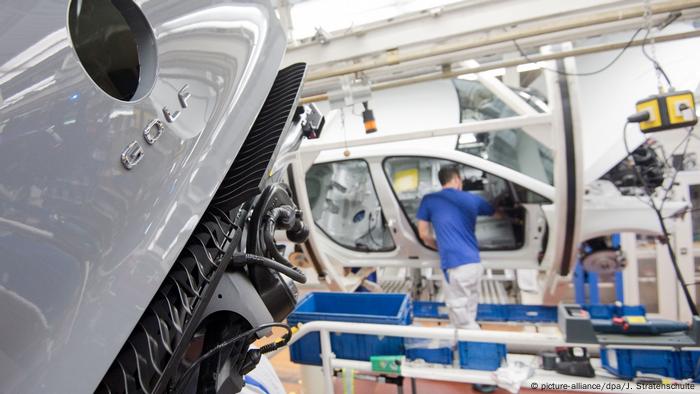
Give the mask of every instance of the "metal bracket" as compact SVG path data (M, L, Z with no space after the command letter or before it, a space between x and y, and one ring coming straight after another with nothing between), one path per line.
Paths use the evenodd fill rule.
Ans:
M371 97L371 88L369 82L363 79L355 79L351 80L348 76L340 77L341 88L328 92L328 99L331 109L338 109L354 105L354 104L368 101Z

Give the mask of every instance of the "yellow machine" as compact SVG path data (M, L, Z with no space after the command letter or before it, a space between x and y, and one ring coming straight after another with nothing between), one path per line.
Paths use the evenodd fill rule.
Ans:
M664 94L651 96L641 100L636 103L636 107L637 113L630 118L630 121L639 121L640 129L643 133L648 133L683 127L695 125L697 122L697 116L695 111L694 98L692 91L681 91L677 92L671 92Z

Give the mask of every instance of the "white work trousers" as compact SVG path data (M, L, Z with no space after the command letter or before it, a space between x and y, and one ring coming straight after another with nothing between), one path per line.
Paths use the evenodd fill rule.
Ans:
M476 322L476 318L479 294L478 295L481 278L483 274L483 268L481 263L466 264L447 270L448 280L445 281L444 291L445 301L450 319L451 323L456 327L470 329L479 329L479 325Z

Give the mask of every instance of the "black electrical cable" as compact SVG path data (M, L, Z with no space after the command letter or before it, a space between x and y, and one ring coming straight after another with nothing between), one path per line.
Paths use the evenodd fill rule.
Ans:
M647 29L646 33L643 39L641 48L644 56L653 64L655 69L663 76L667 83L670 89L673 86L668 76L658 61L657 61L647 53L646 49L646 45L648 37L650 33L650 29Z
M303 272L286 259L278 250L274 238L274 234L277 228L278 219L284 221L282 227L288 230L297 224L296 210L289 206L281 206L272 210L268 216L263 226L262 232L262 236L266 254L270 256L272 259L260 256L250 255L250 261L257 263L266 267L277 271L300 283L306 283L307 279Z
M372 213L371 211L368 215L368 235L371 242L375 244L378 248L382 248L383 246L381 242L376 241L372 233L372 228L371 223L372 217Z
M234 337L222 342L194 361L176 381L172 393L179 393L187 383L189 379L189 375L194 371L197 366L207 359L217 354L226 347L240 340L245 337L246 339L260 331L269 328L278 327L286 329L287 333L282 336L282 341L273 343L269 345L264 345L265 353L275 350L284 346L290 341L292 334L291 328L287 324L274 322L264 324L244 332Z
M670 168L672 167L669 161L676 152L681 145L685 144L682 156L686 155L689 143L691 137L695 137L692 133L692 128L690 128L687 135L683 139L671 152L670 156L667 158L665 154L661 155L664 157L663 163L666 168ZM664 193L661 204L660 209L663 209L663 207L668 198L668 194L675 184L675 180L678 173L678 171L675 171L671 180L668 186L663 189ZM624 138L625 147L629 153L629 149L627 145L626 134ZM646 205L651 206L648 202L642 200L635 194L638 199ZM659 147L662 151L663 154L663 147ZM635 157L632 157L633 162ZM665 218L670 218L674 215ZM621 189L615 185L619 190ZM626 130L627 125L625 125ZM630 156L628 153L628 158Z
M294 267L287 259L285 259L277 249L274 239L274 234L277 229L279 219L286 221L282 226L283 229L287 229L293 225L294 217L294 209L288 206L281 206L272 210L268 216L263 227L263 240L266 251L276 261L289 267Z
M564 71L549 68L545 67L541 67L542 69L554 72L561 75L572 76L589 76L597 74L602 72L610 68L613 64L617 62L622 55L631 45L636 37L644 28L638 28L634 33L626 44L612 60L612 61L603 67L597 70L588 72L575 73L571 73ZM537 63L537 61L532 61L529 57L519 45L516 40L512 40L512 41L520 54L524 59L531 63Z
M274 270L302 284L306 283L307 279L305 275L298 268L293 266L291 267L287 266L276 261L265 257L251 254L235 254L232 263L236 265L258 264Z
M679 171L675 170L672 177L670 182L664 190L664 194L661 201L660 210L663 210L664 205L668 197L669 192L673 187ZM685 144L683 152L681 154L683 158L686 155L690 140L690 136L693 130L693 127L690 127L686 136L684 139L685 140ZM675 148L671 154L672 156L675 152Z
M271 221L266 224L265 229L263 236L263 239L266 251L270 254L271 258L280 263L289 267L293 267L293 265L286 259L282 255L277 248L274 238L275 226L274 221Z
M699 316L696 304L694 302L686 284L685 280L679 267L675 252L670 242L670 234L667 228L660 208L656 204L651 196L652 191L650 190L645 178L641 175L637 166L635 164L634 169L635 176L642 184L646 193L649 197L650 204L656 215L659 221L664 238L664 242L666 245L677 279L682 289L690 310L694 316ZM626 121L623 130L623 137L624 145L629 158L632 154L627 143L627 132L629 121Z
M664 164L666 167L670 167L669 161L675 153L681 146L685 144L683 151L682 156L686 155L689 144L691 138L695 137L692 133L693 129L692 127L688 129L687 135L683 139L671 152L669 157L664 160ZM678 171L675 171L669 184L666 188L663 189L664 195L662 199L661 204L659 209L662 210L665 203L668 199L668 195L670 191L674 186ZM628 157L630 157L630 150L628 146L627 141L626 135L627 123L625 126L625 133L623 141L625 145L625 148L628 153ZM635 197L640 201L646 205L652 207L650 203L641 199L638 195L635 194ZM673 215L665 218L671 218L675 216Z
M627 126L629 125L629 121L626 121L623 130L623 141L625 149L627 153L626 159L630 158L634 161L633 155L629 148L627 140ZM648 201L644 201L640 196L635 193L634 196L641 202L651 208L653 208L651 203ZM637 173L636 164L633 164L635 176L639 179L639 177ZM651 197L648 198L651 200ZM646 194L646 187L645 192Z
M665 238L665 242L676 274L677 279L681 285L687 302L692 314L695 316L700 316L698 313L697 307L692 298L679 267L675 253L669 239L670 235L666 227L661 211L655 207L654 208L655 212L659 221L663 233Z
M670 153L667 157L664 151L664 164L669 167L672 166L671 159L672 161L673 156L680 146L687 142L686 141L686 140L690 140L692 138L698 138L692 134L692 128L690 128L686 137L679 142Z

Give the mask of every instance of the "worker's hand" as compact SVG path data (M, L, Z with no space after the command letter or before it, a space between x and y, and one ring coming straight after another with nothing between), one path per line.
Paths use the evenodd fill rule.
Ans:
M430 223L426 221L422 220L418 220L418 226L419 238L428 246L433 249L437 249L437 244L435 239L432 233L432 227Z
M497 207L499 208L496 208L494 213L493 216L496 219L505 219L508 217L507 215L501 207Z

